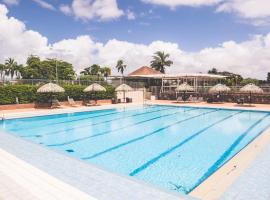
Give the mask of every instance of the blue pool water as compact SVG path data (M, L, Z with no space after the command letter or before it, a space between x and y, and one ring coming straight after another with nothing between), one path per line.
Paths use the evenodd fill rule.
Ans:
M270 126L270 113L264 112L186 107L162 106L141 106L137 107L122 108L67 114L7 120L1 122L0 129L23 138L81 159L87 162L100 166L114 172L131 176L157 186L187 194L191 191L260 134Z

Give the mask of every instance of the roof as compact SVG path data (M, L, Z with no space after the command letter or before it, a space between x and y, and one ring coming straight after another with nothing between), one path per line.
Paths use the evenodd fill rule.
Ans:
M138 76L153 75L162 74L162 73L151 68L146 66L143 66L129 74L128 76Z
M199 77L201 78L216 79L221 79L226 78L226 76L210 74L196 73L183 73L167 74L163 74L159 73L161 74L157 74L141 75L131 75L135 77L148 78L180 78L184 77L193 78Z

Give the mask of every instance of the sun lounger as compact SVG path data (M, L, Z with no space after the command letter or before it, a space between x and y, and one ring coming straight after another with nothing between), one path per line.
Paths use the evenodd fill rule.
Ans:
M178 96L180 97L177 97L177 102L182 102L183 100L182 96Z
M203 100L204 102L203 97L199 97L198 100L198 102L203 102Z
M51 104L51 108L61 108L62 106L58 100L57 99L53 99L55 100L52 100Z
M87 102L85 102L85 106L100 106L100 104L97 104L97 101L91 100Z
M132 103L132 98L128 98L127 96L126 101L126 103Z
M242 105L244 104L244 99L242 98L238 99L237 99L236 103Z
M77 104L76 103L73 98L68 98L68 102L70 106L75 107L81 106Z

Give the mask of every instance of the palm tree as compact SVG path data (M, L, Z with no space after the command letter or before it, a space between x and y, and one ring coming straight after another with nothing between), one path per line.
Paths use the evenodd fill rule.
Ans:
M102 75L103 73L103 75L107 80L107 77L111 75L111 68L107 67L104 67L100 69L101 73Z
M1 80L3 80L5 75L5 70L6 68L4 64L0 64L0 76Z
M5 62L5 68L6 66L5 74L9 76L9 74L12 80L15 74L17 78L18 77L19 77L22 66L17 64L17 62L12 58L8 58Z
M169 60L166 60L171 56L168 54L163 53L165 52L157 51L153 57L153 60L151 62L151 67L158 71L159 71L164 74L165 72L165 66L169 67L169 66L173 64L173 61Z
M122 75L122 77L125 69L126 69L126 65L125 65L123 60L118 60L117 63L116 67L119 73L120 72Z

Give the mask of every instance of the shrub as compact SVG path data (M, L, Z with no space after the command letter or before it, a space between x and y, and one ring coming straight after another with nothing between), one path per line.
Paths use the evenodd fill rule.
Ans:
M18 97L20 103L30 103L35 101L37 97L37 92L36 94L37 88L36 86L28 85L7 85L5 86L0 86L0 103L1 105L6 104L15 104L16 102L16 97Z
M115 90L113 86L107 85L105 87L107 92L85 93L84 94L83 89L87 86L75 85L64 85L65 93L54 94L38 93L37 92L38 86L30 85L7 85L5 86L0 86L0 103L1 105L8 104L15 104L16 102L16 97L18 97L19 101L20 104L25 103L32 103L36 101L42 103L50 102L48 101L52 98L56 98L60 101L68 100L67 99L67 97L73 98L74 100L93 99L110 99L114 97L115 97Z

